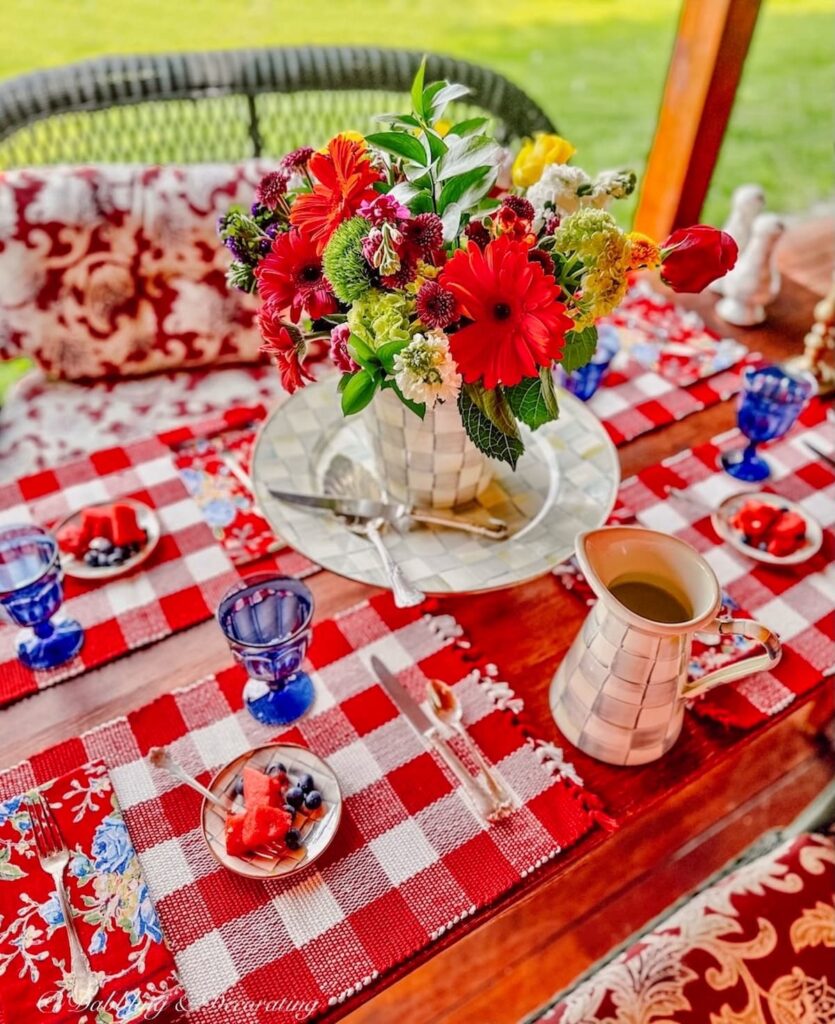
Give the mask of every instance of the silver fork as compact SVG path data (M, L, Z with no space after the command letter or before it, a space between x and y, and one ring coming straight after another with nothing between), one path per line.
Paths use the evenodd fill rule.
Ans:
M89 1006L100 986L77 936L70 906L63 880L64 872L69 860L69 852L49 807L42 797L28 799L28 803L38 858L42 869L51 876L61 908L68 935L70 954L70 977L72 984L70 995L77 1006Z

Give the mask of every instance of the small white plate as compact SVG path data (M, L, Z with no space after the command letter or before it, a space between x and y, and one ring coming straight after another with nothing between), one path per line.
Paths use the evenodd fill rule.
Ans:
M337 832L342 810L342 795L336 775L327 763L307 748L292 743L277 743L258 747L243 754L220 769L207 787L233 811L243 810L243 800L232 793L235 783L248 763L265 771L278 761L285 765L291 778L306 773L311 774L324 801L317 817L306 817L299 825L304 845L297 851L286 851L282 857L265 851L259 851L247 856L233 856L227 853L225 839L226 813L204 798L201 814L201 825L204 838L211 852L221 864L236 874L252 879L267 880L287 876L309 866L327 849Z
M711 515L712 525L719 536L749 558L767 564L778 566L801 564L811 558L822 548L823 532L819 523L799 504L775 494L767 492L742 492L727 497ZM777 556L745 543L742 532L731 525L730 520L743 504L752 500L760 501L775 507L795 512L803 518L806 524L806 543L788 556Z
M118 500L133 507L136 512L138 524L146 532L146 542L136 554L118 566L95 567L87 565L83 560L64 550L60 550L61 565L65 575L88 582L98 582L107 581L128 574L144 563L151 555L159 542L161 534L161 524L154 510L143 503L133 499L127 498ZM113 500L89 505L73 513L56 525L52 531L57 536L65 526L79 524L83 512L88 508L95 508L113 505Z
M521 584L549 572L573 553L576 533L603 525L615 503L621 472L616 449L598 418L573 395L559 391L560 417L533 432L523 429L526 450L515 472L505 463L496 463L494 480L472 506L507 522L511 537L502 541L418 525L402 534L388 529L384 535L386 546L414 585L428 595L483 592ZM389 586L378 556L366 537L355 534L340 517L281 501L270 494L267 483L286 491L323 493L326 469L335 454L347 455L374 474L374 461L363 415L343 417L333 374L294 393L264 422L254 447L251 472L258 506L278 535L317 564L342 576L376 586Z

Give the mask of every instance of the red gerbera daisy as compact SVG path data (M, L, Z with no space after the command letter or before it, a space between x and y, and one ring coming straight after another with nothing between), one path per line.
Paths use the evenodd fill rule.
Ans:
M294 324L298 322L304 310L313 320L336 311L338 303L322 270L321 257L314 243L295 228L278 235L273 242L271 250L254 271L261 299L276 315L290 309L290 317Z
M371 187L374 182L380 180L381 174L371 163L367 152L363 144L338 135L328 144L327 153L316 153L309 160L308 171L317 181L311 193L303 193L296 198L291 211L291 223L302 230L314 242L320 254L333 233L341 223L356 214L362 202L375 198L376 194Z
M471 383L481 379L485 388L492 389L498 385L513 386L526 377L535 376L540 368L561 357L564 334L573 327L562 303L558 301L559 290L553 278L549 278L539 264L529 262L527 246L505 235L490 242L483 252L471 241L467 250L459 250L446 265L439 279L441 285L453 294L464 317L472 321L450 336L450 349L466 382Z
M275 358L282 385L287 392L291 394L315 378L304 368L302 360L306 352L304 338L300 330L292 324L285 323L268 308L264 307L259 312L257 318L260 331L264 340L261 352Z

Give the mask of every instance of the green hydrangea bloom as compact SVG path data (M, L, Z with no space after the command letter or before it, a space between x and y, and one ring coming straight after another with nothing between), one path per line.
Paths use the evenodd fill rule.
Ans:
M626 292L629 267L631 243L608 212L591 207L580 209L562 221L555 235L555 250L567 258L576 257L582 261L584 269L581 285L582 297L577 305L576 328L580 330L611 312L622 300Z
M410 341L412 334L410 319L414 311L414 301L401 293L387 292L377 289L369 289L355 301L348 314L347 321L352 334L374 350L384 343L394 341Z
M370 270L362 252L362 244L371 227L370 223L362 217L353 217L339 226L330 239L323 253L323 272L338 299L348 306L359 298L371 288Z

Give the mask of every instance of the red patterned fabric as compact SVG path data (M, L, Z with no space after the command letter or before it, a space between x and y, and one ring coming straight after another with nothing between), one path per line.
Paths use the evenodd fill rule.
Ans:
M835 867L835 845L829 837L803 834L729 875L693 898L670 917L537 1019L537 1024L725 1024L830 1024L835 1017L835 908L833 904L833 871Z
M269 164L252 161L237 165L136 166L132 165L66 166L7 171L0 175L0 355L27 353L54 378L76 379L131 376L172 368L257 360L260 338L254 323L255 298L227 288L224 274L230 258L216 238L216 220L231 204L251 204L256 183Z
M63 612L81 622L85 630L85 643L74 660L49 671L33 672L19 664L15 652L16 628L0 624L0 706L117 658L124 653L210 618L222 593L239 577L223 549L216 541L180 479L169 449L155 438L119 448L108 449L0 487L0 521L7 523L31 521L48 526L87 504L130 496L156 509L163 532L157 549L137 573L98 585L66 578Z
M160 923L105 766L99 760L62 775L40 790L40 799L46 801L70 853L64 876L75 930L100 985L94 1003L86 1008L87 1020L133 1022L159 1019L160 1013L184 995L175 972L173 957L164 942ZM69 960L65 921L50 877L39 865L28 803L33 794L18 794L0 804L0 915L0 1019L12 1024L77 1024L82 1010L75 1007L64 986L63 971Z
M745 729L763 722L835 672L835 587L831 570L835 559L835 469L818 458L803 442L806 437L819 449L835 454L835 427L827 421L824 404L815 401L802 415L800 423L784 438L764 448L774 474L764 488L799 503L824 529L824 544L816 556L801 565L776 567L754 561L719 539L712 526L709 513L726 497L746 488L716 466L719 452L741 447L746 440L736 429L692 450L682 452L622 483L615 521L637 520L641 525L680 537L701 553L712 566L725 595L725 609L737 617L753 617L778 633L783 641L783 656L776 668L721 687L694 701L691 710L702 716ZM719 647L695 647L689 673L696 679L707 671L736 660L754 649L744 641L727 638ZM559 569L559 579L583 600L594 599L574 568ZM683 492L679 500L666 495L670 486Z
M242 709L243 670L235 666L189 688L162 697L119 720L52 748L0 776L0 799L97 756L107 764L188 998L190 1024L287 1024L303 1011L306 1020L337 1004L430 945L463 920L489 906L592 829L600 817L594 797L584 789L558 749L528 740L513 717L520 704L492 666L475 662L453 618L395 609L389 595L382 595L334 618L316 623L308 656L317 696L311 712L281 736L307 746L327 759L340 781L345 801L336 839L316 863L292 878L263 883L239 878L220 866L203 842L198 826L201 797L146 761L150 746L165 744L177 762L205 783L220 765L275 735ZM516 796L517 808L506 821L488 825L476 816L442 761L428 750L377 683L368 663L372 652L383 660L417 699L423 699L428 678L437 677L452 683L463 705L466 726Z

